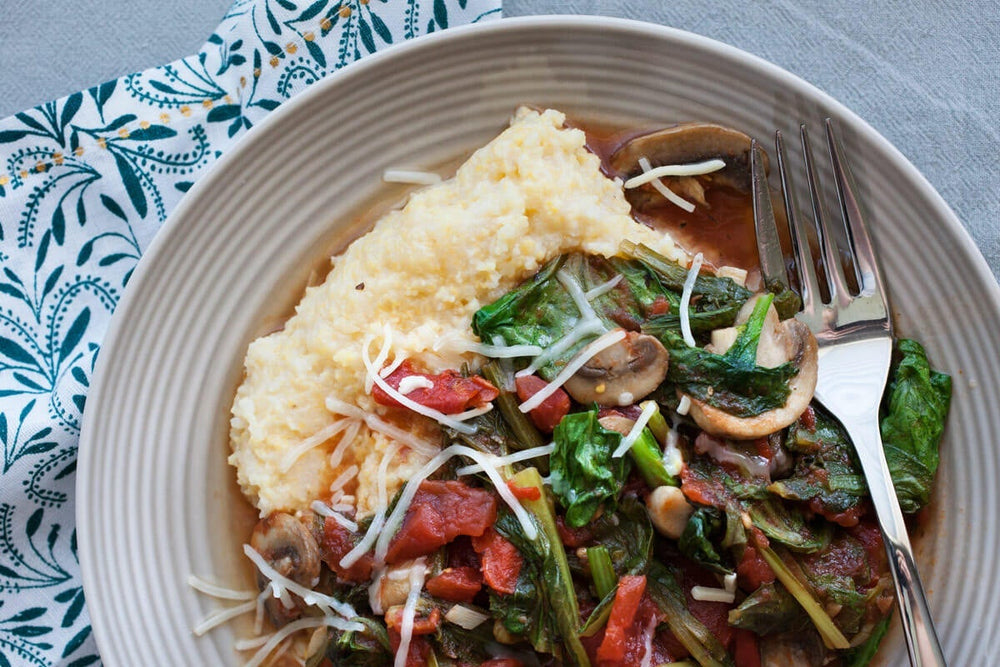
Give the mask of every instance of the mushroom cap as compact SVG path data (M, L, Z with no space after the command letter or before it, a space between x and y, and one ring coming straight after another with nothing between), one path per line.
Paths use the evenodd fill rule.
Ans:
M780 322L772 304L766 316L757 351L757 364L766 367L774 367L789 361L799 370L789 383L790 393L784 405L752 417L737 417L692 396L689 414L701 429L713 435L736 440L756 439L775 432L795 422L811 402L816 385L818 368L818 348L816 340L808 326L794 318ZM731 345L735 337L734 328L714 331L710 352L722 353ZM757 297L753 297L745 305L736 321L741 323L746 321Z
M637 161L645 156L653 166L694 163L714 158L722 159L726 163L726 167L705 177L716 183L736 189L742 192L749 192L751 187L749 157L751 137L741 131L711 123L683 123L635 137L627 142L612 155L609 161L612 168L620 175L627 178L643 172ZM662 201L662 197L647 185L627 191L627 196L635 208L640 210L652 203ZM765 153L765 172L769 166Z
M276 512L259 521L251 534L250 544L279 574L307 587L312 587L320 577L321 563L319 548L313 535L303 523L291 515L283 512ZM269 596L265 604L269 615L276 624L280 625L297 617L301 611L296 605L287 610L279 600ZM261 591L270 581L257 571L257 584Z
M666 376L669 360L669 352L654 336L627 331L626 337L617 343L603 350L593 357L564 384L563 388L577 401L584 404L595 403L608 406L631 405L656 389Z

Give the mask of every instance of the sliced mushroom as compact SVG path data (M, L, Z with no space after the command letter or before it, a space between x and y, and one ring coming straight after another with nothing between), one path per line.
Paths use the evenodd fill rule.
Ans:
M798 419L812 400L817 378L818 350L816 340L807 325L793 318L780 322L773 304L767 312L758 346L756 363L763 367L774 367L790 361L798 372L789 382L790 393L784 405L753 417L737 417L692 397L689 414L704 431L717 436L738 440L744 440L762 437L786 427ZM735 340L738 332L735 327L713 331L711 344L705 348L717 354L723 354ZM737 324L745 323L752 312L758 297L754 297L745 304L736 320Z
M704 204L704 193L700 178L744 192L750 192L749 151L752 138L737 130L712 123L683 123L633 138L616 151L610 158L610 166L625 179L643 173L638 161L645 156L653 166L695 163L715 158L722 159L726 164L726 168L702 177L682 177L671 179L670 187L680 195ZM647 185L627 191L627 197L637 211L662 204L664 197ZM765 170L768 165L765 154Z
M786 667L790 665L820 665L825 664L828 654L818 633L814 631L786 633L768 635L760 639L760 664L764 667Z
M307 527L292 515L279 512L271 514L257 523L251 536L250 544L279 574L307 587L313 586L319 578L321 567L320 553L316 540ZM267 597L266 608L275 625L281 625L301 615L297 598L292 598L292 604L289 608L279 599ZM260 591L269 584L269 579L258 571L257 582Z
M621 406L633 404L653 391L665 379L669 361L669 354L662 344L652 336L629 331L623 340L603 350L593 357L565 383L564 388L575 400L583 404L596 403L607 406Z

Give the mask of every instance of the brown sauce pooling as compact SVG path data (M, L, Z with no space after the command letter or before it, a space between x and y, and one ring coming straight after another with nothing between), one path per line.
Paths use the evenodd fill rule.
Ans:
M633 212L633 216L640 222L654 229L669 233L678 244L692 254L701 252L708 267L734 266L748 270L750 285L759 278L759 261L756 245L751 195L727 187L709 185L706 179L705 198L708 206L697 204L691 214L665 200L662 205L641 213ZM622 177L609 166L610 156L630 140L654 129L650 127L630 128L626 129L609 123L591 122L573 124L586 133L588 149L601 159L603 171L610 177ZM772 192L775 213L778 218L779 233L786 256L790 256L790 243L779 198Z

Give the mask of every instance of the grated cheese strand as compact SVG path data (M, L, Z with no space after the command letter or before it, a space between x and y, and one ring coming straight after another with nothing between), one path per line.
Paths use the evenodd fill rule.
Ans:
M364 631L365 626L357 622L350 622L334 617L326 616L322 617L313 617L301 618L286 625L270 636L268 640L243 667L259 667L281 642L296 632L305 629L325 626L332 627L342 630L359 632Z
M699 601L733 603L735 600L735 592L732 592L717 588L698 586L694 586L691 590L691 594L692 598Z
M578 309L583 320L586 321L599 319L586 297L581 285L577 282L575 278L564 269L559 269L556 274L556 278L560 282L570 295Z
M582 339L588 336L604 333L605 327L598 319L575 324L569 332L539 355L524 369L516 373L514 377L523 377L532 374L553 359L558 357Z
M357 614L353 607L332 597L314 591L282 575L272 568L260 554L248 544L244 544L243 551L256 566L260 573L270 580L270 587L275 598L280 598L290 592L299 596L307 606L314 606L326 613L335 613L347 619L354 618Z
M373 547L384 524L388 504L387 491L387 474L388 464L398 451L397 443L392 443L380 462L377 473L377 488L378 492L376 510L371 523L363 538L353 549L343 556L340 562L341 567L347 569L351 567Z
M527 413L536 408L549 397L592 358L602 351L622 340L626 337L626 332L622 329L616 329L601 336L590 343L579 352L558 374L549 384L519 406L519 410L523 413Z
M348 403L330 394L325 400L326 408L332 412L361 419L372 430L380 433L395 441L406 446L425 457L430 458L439 452L440 448L436 445L423 440L408 431L395 426L383 420L375 414L367 413L358 406Z
M391 350L392 338L392 329L387 323L383 325L383 342L374 362L374 366L381 369L385 363ZM366 393L371 393L374 380L371 376L366 376L364 385ZM374 336L370 334L364 338L362 345L364 350L368 350L369 346L374 340Z
M229 600L240 601L251 600L256 598L258 594L256 591L229 589L209 582L191 573L188 578L188 582L189 586L197 591L215 598Z
M350 420L337 420L316 432L295 445L286 452L281 461L280 468L281 472L285 473L308 451L330 439L340 432L348 427Z
M399 499L393 511L386 520L376 544L375 557L376 566L384 563L390 542L401 525L406 512L415 497L419 485L445 463L455 456L463 456L472 459L481 465L495 487L498 494L507 504L520 523L527 537L532 540L537 537L537 529L534 522L513 494L497 470L491 464L486 454L464 445L451 445L443 450L415 473L408 481L399 495Z
M317 500L312 502L310 506L315 513L321 516L332 518L343 527L351 532L357 532L359 528L358 524L344 516L334 509Z
M588 302L610 291L620 283L624 278L623 274L619 274L604 283L596 286L584 293L584 297Z
M355 478L360 468L356 465L351 465L351 466L342 471L330 486L330 492L335 495L339 493L342 495L343 487L350 481Z
M473 352L491 358L503 359L508 358L533 357L542 353L543 349L536 345L521 344L515 345L491 344L468 342L461 346L467 351Z
M403 609L400 630L400 642L394 657L394 667L406 667L407 661L414 625L417 604L424 582L426 571L426 557L419 557L414 562L414 566L410 568L409 584L410 588Z
M653 641L658 620L655 614L650 619L644 631L644 652L640 667L651 667L653 656Z
M551 454L555 448L555 444L551 444L523 450L504 456L491 459L495 463L494 467L498 467ZM456 475L461 476L472 474L484 471L484 467L479 464L475 464L461 467L456 470Z
M652 416L657 412L658 408L655 401L646 401L643 405L642 411L638 418L634 423L628 434L624 437L616 450L612 454L612 458L619 458L625 455L632 447L639 437Z
M416 402L402 394L390 385L380 376L369 355L369 349L367 345L362 345L362 361L366 368L368 375L378 387L395 400L404 406L417 413L430 418L461 433L468 435L476 432L476 426L465 424L450 416Z
M679 401L678 406L676 409L676 414L683 416L687 416L691 405L691 401L690 397L686 394L684 394Z
M689 213L693 211L695 207L694 204L682 198L664 185L658 178L655 178L648 183L670 202ZM651 164L647 158L643 157L638 162L644 172L648 172L652 170Z
M703 263L703 257L702 253L697 253L692 260L683 288L679 308L680 322L683 339L689 347L695 347L696 343L691 332L689 308L690 301L695 284L701 267Z
M257 605L257 599L252 599L238 605L231 607L214 611L204 618L199 624L194 627L192 631L194 635L199 637L216 627L238 616L255 610Z
M723 160L716 158L694 163L667 165L646 169L644 166L644 173L626 180L623 185L623 189L632 189L651 182L663 177L675 176L695 176L708 174L725 168L726 164Z
M398 389L401 394L406 395L418 389L428 389L434 387L434 382L428 378L421 375L412 375L405 377L400 381Z

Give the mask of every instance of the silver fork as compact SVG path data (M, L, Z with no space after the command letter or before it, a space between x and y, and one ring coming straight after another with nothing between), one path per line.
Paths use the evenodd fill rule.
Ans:
M831 120L826 120L827 138L841 210L846 227L859 291L853 295L844 272L830 220L826 214L806 126L799 126L815 227L821 247L830 300L824 304L809 242L807 229L797 213L782 135L776 131L776 156L804 308L796 317L810 326L819 344L819 367L815 398L841 422L854 443L884 537L911 664L915 666L946 665L934 628L882 447L877 414L885 387L892 354L892 324L888 312L885 288L868 229L862 217L854 185ZM788 288L788 281L766 179L762 151L755 141L751 150L754 214L762 274L766 287L773 292Z

